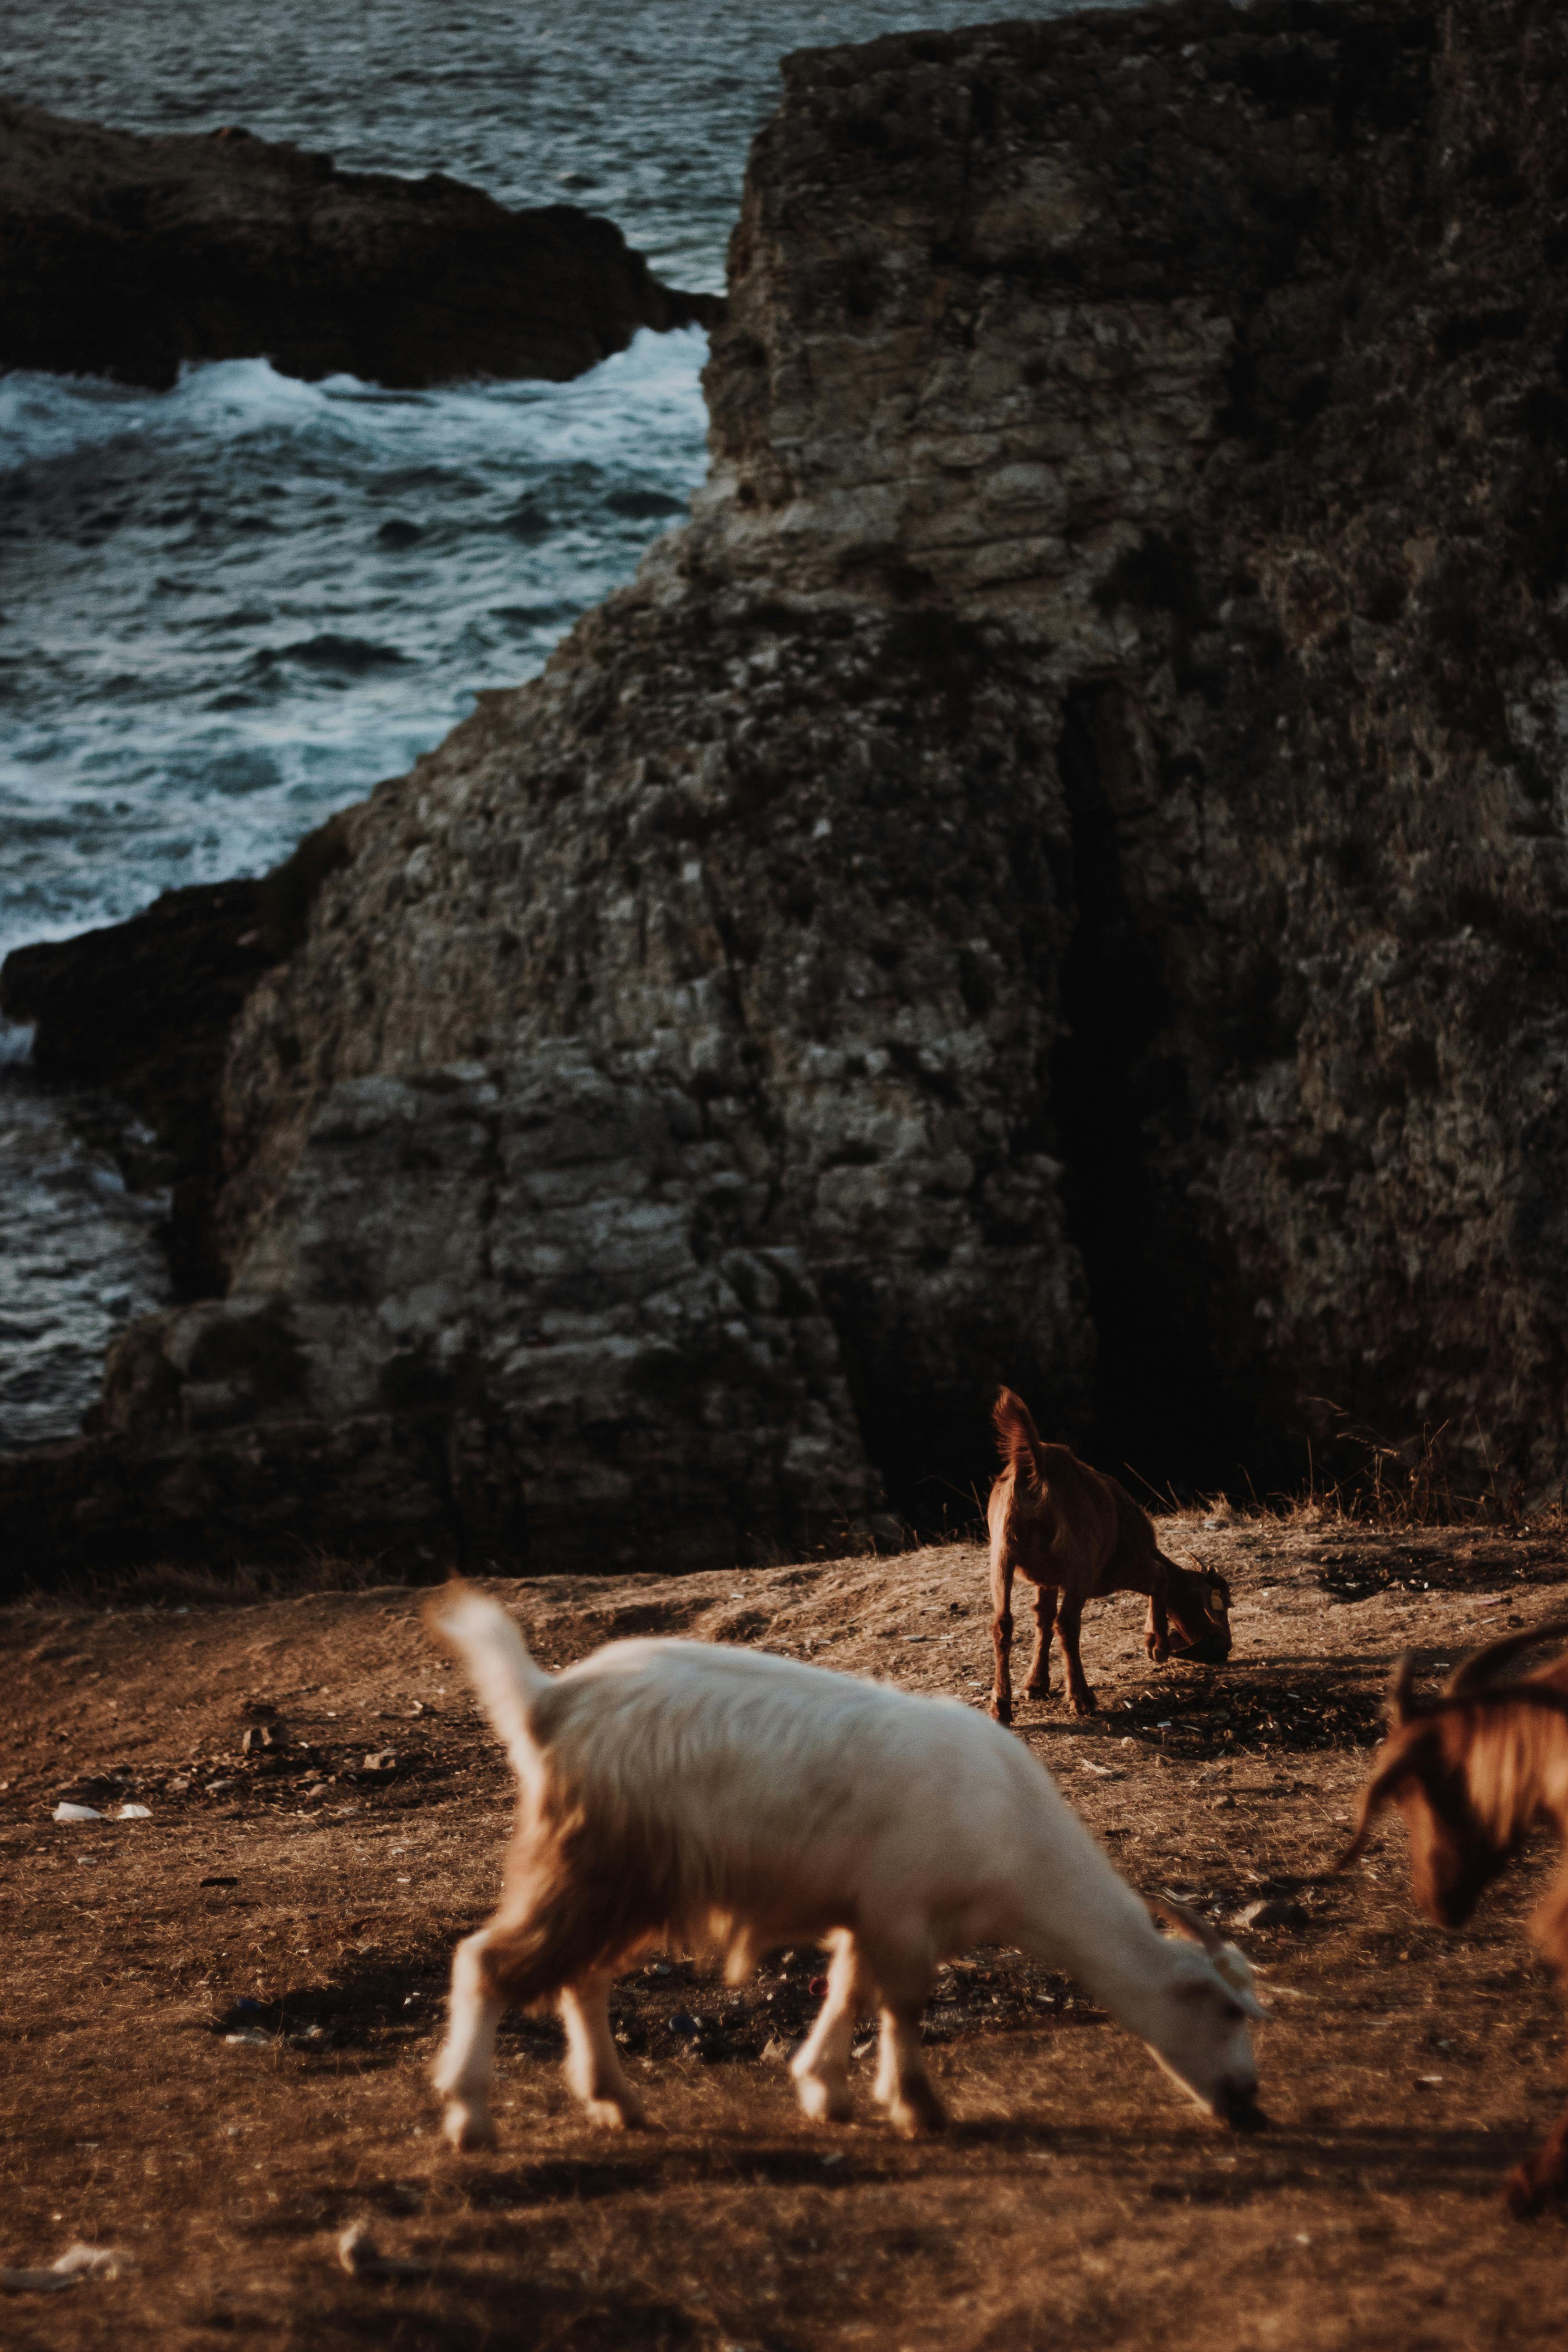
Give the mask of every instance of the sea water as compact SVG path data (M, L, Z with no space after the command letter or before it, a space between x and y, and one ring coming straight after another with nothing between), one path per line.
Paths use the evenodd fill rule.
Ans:
M574 618L629 578L650 539L679 520L704 467L703 335L650 333L574 383L464 385L410 394L340 377L311 385L277 375L263 357L187 368L167 394L34 373L0 376L0 951L124 918L170 887L265 871L312 826L438 741L484 688L532 676ZM1019 13L964 0L534 0L516 5L422 0L33 0L0 14L0 89L62 113L142 131L202 131L230 123L333 155L343 166L458 176L513 205L570 201L611 216L671 284L719 289L751 135L777 101L779 57L790 49ZM92 1133L91 1106L39 1090L27 1075L26 1035L0 1035L0 1447L69 1433L97 1392L104 1347L121 1323L167 1297L159 1200L128 1194Z

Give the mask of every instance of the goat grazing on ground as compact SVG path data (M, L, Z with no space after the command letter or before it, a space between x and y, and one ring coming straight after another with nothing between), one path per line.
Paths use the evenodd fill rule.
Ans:
M1068 1703L1079 1716L1094 1712L1098 1702L1083 1674L1079 1644L1084 1602L1123 1590L1149 1595L1146 1652L1160 1664L1171 1654L1169 1619L1174 1618L1182 1637L1176 1650L1194 1662L1220 1663L1230 1654L1229 1587L1218 1573L1186 1570L1160 1551L1150 1517L1116 1480L1080 1462L1066 1445L1042 1443L1027 1408L1011 1390L1003 1388L992 1413L1005 1463L987 1502L994 1673L992 1712L1004 1726L1013 1719L1011 1590L1016 1572L1035 1586L1036 1643L1025 1696L1043 1699L1049 1696L1049 1654L1053 1626L1066 1659Z
M1491 1678L1509 1660L1542 1640L1568 1635L1568 1617L1492 1643L1460 1662L1434 1702L1417 1698L1409 1655L1398 1663L1390 1695L1390 1730L1363 1794L1355 1832L1338 1866L1344 1869L1363 1851L1379 1811L1390 1803L1403 1815L1409 1833L1413 1887L1418 1906L1436 1924L1453 1932L1463 1927L1487 1886L1502 1872L1535 1824L1553 1823L1564 1848L1564 1864L1530 1923L1532 1937L1561 1976L1568 1978L1568 1654L1517 1682L1498 1686ZM1567 2110L1551 2136L1510 2177L1508 2200L1516 2214L1529 2214L1568 2189L1568 2115Z
M430 1604L432 1630L461 1660L518 1776L519 1814L500 1907L455 1953L447 2036L436 2072L449 2139L461 2149L489 2143L494 2040L504 2008L556 2000L567 2032L567 2078L595 2122L635 2126L645 2119L608 2030L611 1977L647 1947L677 1937L719 1950L736 1983L774 1946L818 1939L833 1948L826 2000L813 2032L791 2062L801 2105L814 2120L847 2120L853 2021L874 2000L882 2030L874 2095L903 2131L940 2127L944 2115L920 2053L920 2021L940 1963L979 1941L1008 1944L1071 1973L1203 2106L1240 2129L1261 2124L1247 2018L1263 2014L1246 1979L1190 1943L1164 1938L1026 1748L957 1700L925 1697L763 1653L679 1640L623 1640L552 1676L535 1664L510 1617L474 1589L458 1582Z

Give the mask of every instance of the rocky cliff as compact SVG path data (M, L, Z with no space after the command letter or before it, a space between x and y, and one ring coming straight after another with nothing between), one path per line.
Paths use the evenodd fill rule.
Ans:
M110 1486L163 1530L304 1532L552 1561L730 1558L749 1540L799 1544L830 1518L966 1509L989 1388L1005 1375L1048 1424L1160 1479L1268 1481L1342 1407L1397 1440L1441 1424L1473 1458L1542 1483L1568 1467L1564 740L1568 727L1568 23L1544 4L1207 5L1188 5L801 54L753 154L709 375L713 467L694 519L520 691L494 696L433 755L344 818L291 950L251 985L227 1038L211 1227L229 1290L133 1331L114 1360L93 1460L30 1465L41 1546Z
M481 375L566 380L625 348L638 328L710 322L718 305L660 285L613 224L564 205L516 213L438 173L419 180L338 171L331 160L230 129L205 135L137 136L0 100L0 366L104 374L161 389L174 383L181 362L267 355L281 373L316 379L342 372L403 388Z

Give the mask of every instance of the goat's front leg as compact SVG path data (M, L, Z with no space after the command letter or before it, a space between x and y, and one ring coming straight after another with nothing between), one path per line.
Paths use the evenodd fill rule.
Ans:
M895 2127L907 2136L944 2128L947 2118L942 2103L926 2070L920 2042L921 2014L934 1982L934 1963L924 1939L912 1943L885 1942L866 1949L866 1962L878 1986L880 2020L879 2066L873 2096L887 2110Z
M858 1946L847 1930L837 1934L823 2007L811 2034L792 2061L791 2069L803 2111L814 2121L848 2121L851 2112L847 2070L855 2019L866 1996L866 1984Z
M1164 1664L1170 1655L1169 1633L1166 1597L1163 1584L1156 1584L1150 1595L1145 1640L1146 1653L1154 1663Z
M611 1977L598 1972L561 1988L557 2002L567 2039L566 2076L569 2085L585 2107L590 2120L605 2126L642 2127L647 2121L643 2104L625 2076L610 2030L607 2001Z
M1036 1630L1035 1649L1026 1685L1026 1696L1044 1700L1049 1697L1049 1654L1058 1595L1054 1587L1040 1585L1035 1590L1034 1609Z
M991 1713L1001 1725L1010 1725L1013 1715L1013 1696L1010 1670L1010 1654L1014 1625L1010 1603L1015 1566L1000 1534L993 1538L990 1572L990 1591L994 1613L993 1633L994 1668Z
M1083 1602L1081 1597L1064 1591L1058 1608L1055 1628L1060 1639L1067 1668L1068 1696L1074 1714L1081 1716L1097 1712L1098 1701L1084 1675L1079 1648L1079 1633Z
M921 2055L920 2037L923 2001L910 2009L882 2007L879 2070L873 2096L887 2108L894 2126L907 2136L946 2128L947 2115L928 2074Z
M495 2135L489 2103L497 2030L505 2004L493 1988L486 1964L489 1932L483 1929L459 1942L453 1958L447 2038L434 2071L434 2085L447 2099L443 2130L455 2148L468 2151L493 2145Z

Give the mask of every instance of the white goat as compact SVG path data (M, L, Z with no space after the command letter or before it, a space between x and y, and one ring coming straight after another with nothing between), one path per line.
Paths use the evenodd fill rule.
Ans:
M646 2120L610 2037L606 1995L614 1972L647 1944L677 1936L720 1948L734 1983L772 1947L816 1938L834 1948L824 2008L791 2067L807 2116L842 2121L849 2115L847 2064L854 2021L874 1997L882 2021L876 2095L902 2131L941 2127L945 2116L920 2055L920 2020L940 1962L981 1941L1015 1947L1073 1975L1200 2104L1239 2128L1260 2125L1247 2018L1264 2015L1249 1987L1187 1941L1163 1937L1024 1745L959 1701L930 1698L750 1650L672 1640L625 1640L552 1676L535 1664L510 1617L472 1588L454 1583L429 1606L431 1627L462 1661L518 1775L521 1808L500 1907L455 1953L447 2042L435 2070L449 2139L461 2149L489 2143L494 2037L504 2008L556 1999L568 2034L567 2078L595 2122L635 2126Z

